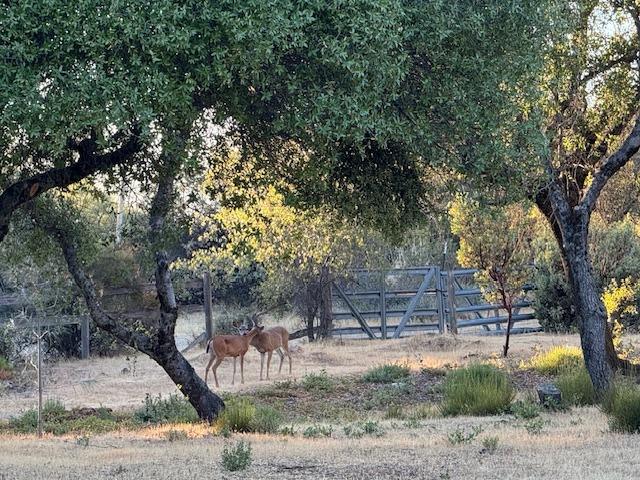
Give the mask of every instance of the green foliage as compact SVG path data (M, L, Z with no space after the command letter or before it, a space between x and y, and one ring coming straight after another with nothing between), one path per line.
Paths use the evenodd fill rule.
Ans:
M11 364L5 357L1 356L0 357L0 381L8 379L12 377L13 373L13 368Z
M314 438L327 437L331 437L333 432L333 426L329 425L314 424L307 427L303 432L303 436L306 438Z
M323 369L320 373L311 373L304 376L301 382L304 389L311 392L332 392L335 388L335 382L328 376L327 371Z
M156 397L146 394L144 402L144 406L134 412L134 418L136 422L143 423L161 424L164 423L197 422L199 418L194 408L182 395L176 394L170 394L167 398L163 398L160 394Z
M345 436L355 438L360 438L365 435L369 435L379 437L384 435L385 433L384 429L382 429L378 422L372 420L368 420L352 424L350 424L343 427L343 429Z
M281 435L288 436L294 436L296 432L296 431L293 425L288 425L280 428L279 432Z
M537 435L541 433L545 423L541 418L533 418L524 423L524 427L530 435Z
M484 430L482 426L476 425L477 426L472 426L470 430L465 429L460 427L456 428L453 432L449 432L447 436L448 440L451 445L468 444L472 442Z
M570 405L593 405L597 403L597 397L591 379L587 370L583 367L578 367L560 373L556 379L555 383L561 392L562 396L563 402Z
M252 463L252 452L251 443L241 440L232 446L225 445L222 451L221 462L224 469L231 472L240 471L244 470Z
M619 381L605 399L602 405L603 411L608 415L611 430L619 432L630 433L640 433L640 390L637 385L627 382Z
M490 454L494 453L497 449L499 441L499 438L496 436L487 436L482 439L482 444L484 452Z
M490 415L499 413L507 409L515 394L514 389L505 373L493 366L484 364L475 364L470 366L449 372L445 378L444 387L444 398L441 407L443 415Z
M406 379L410 374L409 366L397 364L388 364L372 368L363 375L363 381L371 383L394 383Z
M252 431L260 433L277 433L283 420L283 415L273 407L260 405L256 407L255 414L252 424Z
M529 401L517 401L512 403L510 407L511 413L515 415L518 418L527 420L538 417L541 413L541 409L539 405L533 402Z
M389 419L401 419L405 418L405 414L403 409L402 406L396 404L392 404L387 406L387 408L385 412L384 418Z
M247 398L242 397L230 399L226 402L224 412L219 416L219 421L222 426L227 428L233 432L249 432L253 431L256 414L256 408L252 401Z
M42 409L43 431L57 435L63 435L72 432L90 434L98 434L112 431L118 428L119 422L107 409L99 409L95 412L87 413L75 410L68 411L60 401L50 399L45 402ZM37 429L37 409L30 409L20 416L9 421L8 426L11 430L17 433L35 433Z
M532 369L542 374L551 375L557 375L565 371L574 369L584 367L584 363L582 351L579 347L568 346L555 346L546 351L537 353L525 366Z
M576 318L572 311L573 302L571 293L562 270L546 263L539 263L533 278L533 283L536 289L533 301L533 306L536 317L545 332L560 333L572 332L577 329Z

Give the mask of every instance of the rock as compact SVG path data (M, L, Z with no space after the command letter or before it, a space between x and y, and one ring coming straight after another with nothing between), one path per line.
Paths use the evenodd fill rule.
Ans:
M559 405L561 401L561 392L555 384L551 383L538 384L537 391L539 398L541 404L546 406L553 405Z

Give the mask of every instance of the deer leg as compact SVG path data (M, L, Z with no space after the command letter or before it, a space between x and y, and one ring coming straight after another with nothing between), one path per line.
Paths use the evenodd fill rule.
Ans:
M265 354L263 351L261 354L261 364L260 377L260 381L264 380L263 379L263 372L264 364Z
M281 371L283 363L284 355L281 349L279 347L276 351L278 354L280 358L279 368L278 373L281 374Z
M236 365L236 361L237 357L233 357L233 373L232 380L232 384L233 386L235 381Z
M266 378L268 381L269 377L269 374L270 364L272 356L273 351L268 351L267 356L267 367Z
M292 360L290 352L287 346L286 348L285 346L284 350L289 361L289 375L293 374L292 373Z
M216 387L219 387L219 385L217 377L217 369L224 357L220 358L221 357L218 357L212 368L213 373Z
M206 384L209 370L216 358L215 353L212 352L212 353L209 360L205 370L205 377L204 379Z
M244 384L243 368L244 362L244 355L243 353L240 357L240 361L241 377L241 384Z

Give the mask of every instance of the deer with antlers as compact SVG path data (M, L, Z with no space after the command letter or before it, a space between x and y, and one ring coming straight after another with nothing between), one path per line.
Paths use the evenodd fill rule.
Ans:
M267 355L267 364L266 379L269 380L269 374L270 364L273 352L276 351L280 357L279 369L278 373L281 373L284 357L287 356L289 361L289 375L292 371L292 361L288 345L289 336L289 332L283 327L278 326L267 329L258 326L254 317L253 321L254 329L259 328L263 329L250 340L250 344L255 347L257 351L261 354L261 361L260 380L263 380L263 373L265 352Z
M243 368L244 362L244 357L249 348L250 343L257 335L261 333L264 327L260 327L254 324L252 329L240 335L221 335L213 337L207 344L206 352L210 354L210 358L205 370L205 383L207 382L208 372L211 367L216 387L219 387L216 371L218 367L224 358L229 357L233 357L233 369L232 386L235 382L236 364L236 358L240 356L241 383L244 384Z

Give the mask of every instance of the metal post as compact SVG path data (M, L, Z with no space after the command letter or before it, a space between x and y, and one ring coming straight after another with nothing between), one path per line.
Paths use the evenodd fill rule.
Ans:
M441 271L440 267L435 267L436 271L436 307L438 311L438 329L440 334L445 333L445 310L444 295L442 277Z
M386 304L386 272L382 272L382 277L380 287L380 300L381 322L381 335L382 339L387 339L387 327Z
M203 274L203 292L204 300L205 322L206 341L212 338L214 333L214 329L212 313L212 302L211 283L211 279L210 272L208 271Z
M37 362L38 366L37 370L38 384L38 406L37 429L37 433L38 437L42 437L43 432L42 425L42 393L43 389L42 374L42 352L41 343L43 337L41 333L41 327L38 323L37 344Z
M458 334L457 325L456 311L455 298L455 292L454 275L453 270L448 270L448 292L449 314L449 326L451 334Z
M85 359L89 358L90 346L90 338L89 317L84 315L81 320L81 358Z

